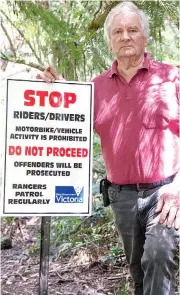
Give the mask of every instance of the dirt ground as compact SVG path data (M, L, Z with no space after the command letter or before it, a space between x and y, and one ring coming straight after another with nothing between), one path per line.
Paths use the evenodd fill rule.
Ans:
M48 291L48 295L119 295L132 294L132 284L124 256L121 261L113 266L107 265L97 260L91 261L87 261L86 256L86 251L84 250L73 255L67 255L64 257L59 257L57 250L52 247L50 249L49 270ZM22 233L16 228L14 229L12 244L13 248L1 251L1 295L34 295L39 294L39 254L36 247L37 243L36 232L40 225L40 218L28 218L23 226L22 224L21 227ZM2 224L2 235L7 235L10 229L7 225L4 228ZM123 292L125 286L127 293Z

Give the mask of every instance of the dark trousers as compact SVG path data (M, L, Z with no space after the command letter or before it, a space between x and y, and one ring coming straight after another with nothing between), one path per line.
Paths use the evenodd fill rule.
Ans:
M161 189L160 187L149 190L143 191L130 190L123 187L123 189L116 185L109 186L109 196L112 209L114 213L115 221L118 230L121 235L127 260L129 265L131 275L134 282L135 295L174 295L176 276L176 272L178 268L178 264L175 260L175 256L178 251L178 245L179 231L177 231L173 228L169 230L166 226L159 223L159 215L154 213L160 195Z

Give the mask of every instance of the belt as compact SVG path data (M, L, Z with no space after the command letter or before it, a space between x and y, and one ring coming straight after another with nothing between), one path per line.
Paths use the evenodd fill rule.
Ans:
M119 188L120 189L139 190L138 191L142 190L146 190L151 189L168 184L172 182L176 174L175 174L171 176L162 180L156 182L150 183L144 183L128 184L121 184L123 185L116 184L112 182L109 182L109 186L115 186Z

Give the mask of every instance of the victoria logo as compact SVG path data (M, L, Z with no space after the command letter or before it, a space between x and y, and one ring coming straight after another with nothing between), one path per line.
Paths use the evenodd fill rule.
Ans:
M55 203L83 203L84 201L84 187L65 186L64 186L56 186L55 189Z

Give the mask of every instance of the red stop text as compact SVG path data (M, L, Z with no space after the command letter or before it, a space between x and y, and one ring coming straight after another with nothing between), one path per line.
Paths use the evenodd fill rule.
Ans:
M49 105L54 108L62 107L67 108L69 108L72 103L73 105L76 101L76 94L74 93L68 92L64 92L63 94L57 91L50 92L46 91L38 90L37 91L29 89L24 91L24 105L27 106L34 106L34 105L42 107Z

